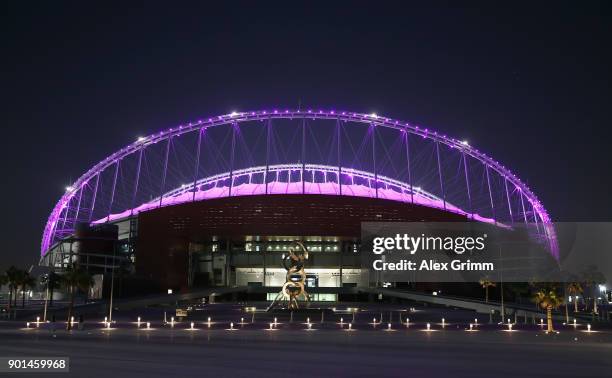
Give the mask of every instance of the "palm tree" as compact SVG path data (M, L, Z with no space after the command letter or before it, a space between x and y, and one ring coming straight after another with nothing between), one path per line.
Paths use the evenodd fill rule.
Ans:
M53 306L53 299L54 289L60 284L58 275L51 270L49 273L41 275L40 280L40 284L45 287L47 292L46 297L47 302L48 300L48 306Z
M67 330L72 330L72 325L71 320L73 312L75 296L78 290L87 291L93 284L93 280L90 274L85 270L74 265L70 265L62 276L61 281L64 287L69 291L70 297L70 302L68 310L67 323Z
M17 289L18 285L17 283L19 279L19 270L15 266L11 266L6 272L7 280L8 280L9 292L8 310L10 311L11 309L13 298L16 298L17 294Z
M24 282L27 278L28 272L24 270L18 269L17 269L14 276L15 293L14 298L14 306L17 307L17 300L19 292L19 288L24 286L23 285Z
M485 302L487 302L488 304L489 298L489 287L495 287L496 285L496 283L487 278L484 278L479 281L479 282L481 286L485 289Z
M49 306L53 306L53 299L54 289L60 285L61 284L60 279L60 277L53 271L51 271L47 276L47 282L49 290Z
M552 310L557 308L564 303L564 298L558 294L556 288L553 286L547 286L539 289L534 295L533 300L537 304L542 308L546 310L547 314L547 333L554 332L553 324L552 319Z
M596 289L597 285L605 282L606 280L604 275L598 270L596 266L590 264L583 273L583 279L584 285L593 296L593 313L598 313L597 304L597 294ZM585 305L587 302L585 299Z
M582 295L583 291L582 285L578 282L570 282L567 286L567 290L569 295L574 296L574 312L577 313L578 311L578 302L577 297L578 295Z
M4 285L8 284L8 276L5 274L0 274L0 290Z
M25 308L25 302L26 292L28 288L34 288L36 285L36 279L29 274L29 272L23 271L23 272L20 278L20 282L19 283L22 289L22 308Z

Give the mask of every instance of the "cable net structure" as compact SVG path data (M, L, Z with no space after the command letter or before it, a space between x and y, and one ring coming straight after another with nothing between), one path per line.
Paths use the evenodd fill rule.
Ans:
M96 164L69 187L54 207L47 221L41 243L41 252L43 256L58 242L74 233L77 223L97 224L129 218L141 212L165 206L231 196L289 194L321 194L380 198L434 208L463 215L466 219L509 227L519 223L528 225L547 243L553 256L557 257L556 237L549 215L531 189L506 167L465 142L410 123L376 115L343 111L342 110L267 110L226 114L181 125L137 140Z

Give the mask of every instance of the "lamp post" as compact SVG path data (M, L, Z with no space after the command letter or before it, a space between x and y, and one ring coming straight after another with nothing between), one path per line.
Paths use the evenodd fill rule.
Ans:
M112 323L113 302L114 290L114 281L115 269L116 251L117 247L116 244L113 248L113 258L112 262L111 281L110 297L109 304L109 322Z
M504 298L503 277L503 266L502 253L501 246L500 244L499 250L499 254L501 267L500 274L500 292L501 296L500 300L501 300L501 314L502 324L505 314Z
M46 289L44 305L43 318L43 322L46 322L47 316L48 305L49 295L49 285L51 277L50 278L50 273L47 273L45 276L46 285Z

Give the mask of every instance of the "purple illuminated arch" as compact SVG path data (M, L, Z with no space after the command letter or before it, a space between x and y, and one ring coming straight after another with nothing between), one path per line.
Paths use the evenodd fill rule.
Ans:
M448 212L471 216L468 212L448 202L444 203L441 198L420 188L410 188L409 184L380 175L375 178L373 173L347 168L342 168L342 177L345 182L341 189L336 179L327 179L338 172L338 167L325 165L305 164L303 168L312 175L318 175L323 177L322 181L316 182L277 180L283 173L287 177L296 172L301 172L302 164L282 164L278 165L253 167L232 172L232 179L236 182L245 177L242 183L232 185L232 196L242 196L268 194L317 194L338 195L376 198L376 192L373 187L364 185L364 183L378 181L378 198L410 203L433 208L443 209ZM229 196L229 186L224 184L230 180L230 172L225 172L174 189L135 208L127 209L121 213L111 214L91 222L97 224L124 219L135 214L162 206L168 206L195 201L227 197ZM256 174L265 174L267 168L267 174L272 177L267 183L267 189L265 183L253 183L251 179ZM489 223L495 223L494 219L474 214L474 220Z
M376 115L332 110L272 110L268 111L235 112L185 124L142 138L107 157L91 168L70 186L52 210L45 227L41 245L41 255L45 254L56 242L73 233L77 221L100 223L122 219L156 207L212 198L258 194L284 194L317 193L373 197L413 203L465 215L475 220L503 225L519 221L534 224L540 234L547 237L552 255L557 255L556 238L549 215L531 189L506 167L467 143L409 123ZM376 156L373 151L374 172L341 166L339 151L337 166L302 162L286 162L282 164L269 164L225 171L207 177L197 177L200 160L200 141L203 131L219 126L237 126L244 123L259 121L270 124L274 120L303 120L304 130L306 121L331 120L341 124L365 124L373 130L372 151L376 145L376 129L383 128L396 132L399 140L405 137L408 180L378 174L376 166ZM195 176L192 182L170 190L164 187L168 165L169 146L172 139L199 130L195 163ZM426 188L415 187L410 177L409 134L431 143L435 148L441 195L434 194ZM138 190L143 151L165 140L168 146L165 152L161 190L158 196L134 204ZM441 145L462 159L465 175L466 196L469 202L467 207L454 204L446 198L441 165ZM132 203L119 211L112 211L120 162L131 156L136 156L137 173L132 184L134 194ZM492 216L478 214L471 204L477 194L470 190L468 159L482 165L484 196L491 204ZM93 217L100 178L103 173L110 172L112 184L108 212ZM506 202L510 220L505 222L495 215L496 206L491 188L492 174L497 178L500 191L500 202ZM255 175L264 175L264 183L253 181ZM234 158L235 142L232 138L231 165ZM89 193L89 205L85 206L84 193ZM338 133L338 152L342 139ZM311 179L305 178L309 172ZM88 210L89 216L83 215Z

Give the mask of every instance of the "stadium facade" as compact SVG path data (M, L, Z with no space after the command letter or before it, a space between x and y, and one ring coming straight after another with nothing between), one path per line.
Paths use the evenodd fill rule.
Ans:
M241 286L277 288L284 284L286 272L281 263L294 241L302 241L310 252L307 268L307 286L317 289L314 300L336 300L339 287L367 286L370 279L361 266L359 257L361 221L475 221L509 229L516 224L526 224L546 243L551 254L556 254L556 238L547 212L530 189L507 168L467 143L412 124L372 114L300 109L232 113L194 122L141 138L98 163L71 185L53 209L44 231L41 247L41 264L59 271L74 262L102 275L117 269L140 280L152 292L215 286Z

